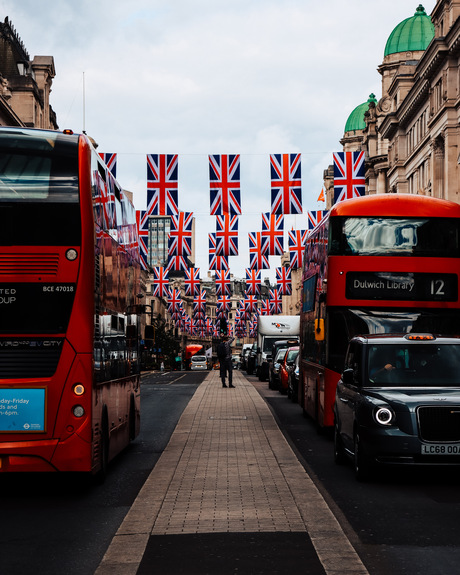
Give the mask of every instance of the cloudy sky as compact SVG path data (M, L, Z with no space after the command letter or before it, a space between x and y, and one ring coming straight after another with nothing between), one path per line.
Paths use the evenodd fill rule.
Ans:
M98 142L100 152L118 152L117 177L123 187L133 192L136 209L146 209L146 153L179 153L179 209L194 212L197 227L196 258L202 277L208 269L207 233L215 230L215 218L209 215L208 154L241 153L241 187L243 214L240 218L239 257L230 258L231 271L241 277L249 264L247 232L261 230L261 213L270 211L269 153L302 153L302 189L304 212L325 207L317 201L322 185L323 170L332 162L332 152L339 151L347 116L372 93L381 96L381 77L376 69L382 62L386 40L396 25L416 12L418 0L388 0L384 3L365 0L231 0L131 0L0 0L0 16L11 20L32 59L36 55L53 55L56 69L51 101L61 129L84 130ZM285 217L285 229L306 229L306 215ZM270 257L271 270L262 275L274 279L274 268L280 265L280 257ZM429 15L435 5L435 0L422 3Z

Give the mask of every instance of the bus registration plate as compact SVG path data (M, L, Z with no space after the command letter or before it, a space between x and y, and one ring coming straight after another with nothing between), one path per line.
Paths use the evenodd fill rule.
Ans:
M421 453L425 455L460 455L460 444L422 444L421 449Z

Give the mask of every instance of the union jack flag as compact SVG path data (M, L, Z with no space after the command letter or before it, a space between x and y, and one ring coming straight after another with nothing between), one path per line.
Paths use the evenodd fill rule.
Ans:
M216 305L216 315L219 317L226 316L226 314L230 311L231 307L231 301L230 297L226 296L221 296L217 298Z
M199 315L204 317L206 313L206 291L204 290L200 290L199 294L194 298L193 305L193 313L194 317Z
M110 171L114 177L115 179L116 177L117 159L117 154L115 153L99 153L99 155Z
M261 291L261 270L246 268L246 292L250 295L260 296Z
M198 294L200 290L200 268L190 268L185 271L184 285L185 287L185 295L190 296L194 296Z
M278 286L278 290L280 295L291 295L292 293L291 272L291 268L281 267L276 269L276 278Z
M264 244L264 255L282 255L284 252L284 216L268 213L262 213L262 238L265 240Z
M189 256L192 252L192 234L193 212L181 212L176 216L171 216L171 226L169 234L168 251L168 256Z
M185 258L182 256L169 256L168 259L168 264L166 268L166 271L183 271L185 272L188 268L187 262Z
M147 210L150 215L175 215L179 213L178 202L178 156L175 154L147 154Z
M302 213L301 184L301 154L273 154L270 156L271 176L271 213L282 214L293 214Z
M238 255L238 216L231 216L227 215L219 216L216 216L216 236L217 248L216 255L223 256Z
M308 236L308 230L293 230L288 232L288 241L290 260L290 269L298 268L302 268L303 260L303 256L305 248L306 241Z
M244 300L244 306L245 310L251 314L256 313L258 308L258 301L256 296L246 294L246 296Z
M308 211L308 228L309 230L313 230L324 218L328 212L327 210L319 210L315 211Z
M269 263L267 255L263 255L263 244L262 239L261 232L251 232L248 234L249 238L249 245L250 267L252 269L269 269Z
M146 211L136 210L136 219L137 227L139 252L141 264L143 269L146 270L148 269L148 218Z
M181 306L182 304L180 292L177 288L173 288L169 290L169 294L167 299L168 307L167 311L171 314L175 312L180 312Z
M208 233L209 245L209 270L229 270L229 265L227 256L218 256L216 253L216 245L217 245L215 233Z
M270 315L270 300L268 299L264 299L266 300L262 300L260 309L259 314L260 315Z
M227 155L209 155L209 162L210 188L210 211L211 215L223 215L227 214L234 215L242 214L240 192L240 155Z
M168 271L161 267L154 267L153 270L154 275L153 286L153 290L152 295L155 297L160 297L169 298L169 286L168 288L169 276Z
M360 152L338 152L333 154L334 170L334 203L348 199L365 195L365 154L363 150Z
M253 337L253 338L257 337L258 325L258 320L257 316L250 321L249 326L249 337Z
M231 295L231 287L230 272L226 270L215 271L215 278L216 296L220 297L221 296L227 296Z
M282 312L282 299L280 296L278 289L271 289L270 291L269 289L269 294L270 300L269 298L270 314L272 315L281 314Z

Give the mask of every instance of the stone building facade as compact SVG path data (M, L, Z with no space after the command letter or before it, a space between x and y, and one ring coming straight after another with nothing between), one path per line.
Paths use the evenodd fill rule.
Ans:
M4 22L0 22L0 125L7 126L21 126L45 129L57 129L58 127L56 115L50 105L50 96L52 84L55 73L54 60L52 56L36 56L31 60L25 47L9 19L5 18Z
M398 24L390 35L385 48L384 58L378 69L382 77L382 91L378 102L372 93L367 102L357 107L349 117L341 143L344 151L364 150L366 154L366 194L381 193L399 193L422 194L459 202L460 122L460 0L438 0L430 18L420 4L413 16ZM333 205L333 172L330 165L324 174L328 210Z

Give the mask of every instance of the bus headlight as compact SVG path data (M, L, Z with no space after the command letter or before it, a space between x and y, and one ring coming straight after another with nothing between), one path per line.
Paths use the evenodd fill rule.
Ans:
M73 414L75 417L80 418L84 416L85 415L85 411L82 405L75 405L72 410Z
M392 409L388 407L378 407L374 412L374 418L377 423L383 426L388 426L392 424L395 415Z
M77 251L75 249L71 248L66 251L66 257L69 261L73 261L77 259L78 255Z

